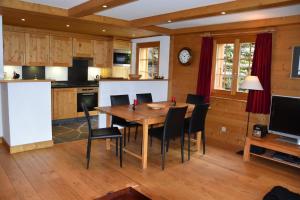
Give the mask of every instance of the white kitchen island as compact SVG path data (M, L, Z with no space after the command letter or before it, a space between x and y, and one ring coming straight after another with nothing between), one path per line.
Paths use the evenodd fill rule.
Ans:
M48 147L53 145L52 136L51 111L51 80L0 80L1 90L1 118L2 116L1 126L4 143L8 146L10 153L14 153L34 149Z
M168 97L168 80L101 80L99 83L99 95L98 103L99 107L107 106L111 106L110 99L110 95L122 95L127 94L129 95L130 103L132 104L134 99L136 99L136 94L141 93L151 93L154 102L163 101L167 101ZM99 114L99 127L101 128L106 127L106 114Z

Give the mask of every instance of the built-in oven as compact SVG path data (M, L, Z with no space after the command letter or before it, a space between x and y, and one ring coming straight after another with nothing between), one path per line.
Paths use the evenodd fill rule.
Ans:
M116 66L130 66L131 60L131 52L129 50L115 49L114 48L113 59L113 65Z
M94 108L98 106L98 87L84 87L82 88L78 88L77 91L77 112L83 112L83 110L81 104L82 103L84 103L87 107L89 111L95 110Z

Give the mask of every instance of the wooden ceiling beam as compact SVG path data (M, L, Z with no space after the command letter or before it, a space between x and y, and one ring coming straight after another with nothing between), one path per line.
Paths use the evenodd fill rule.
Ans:
M170 13L164 14L132 20L131 24L136 27L141 27L155 25L168 23L169 19L174 22L193 19L207 17L220 15L222 11L228 14L234 13L254 10L268 8L298 4L300 3L299 0L237 0L235 1L218 4L201 7L184 10Z
M91 15L97 12L108 9L118 6L133 2L137 0L90 0L81 4L68 9L68 15L71 17L81 17Z
M189 28L174 29L169 33L172 35L184 34L195 33L203 33L219 31L228 31L233 30L250 29L257 28L272 27L288 25L295 24L300 24L300 15L294 15L296 16L291 16L274 18L258 20L239 22L212 25L204 26L193 27Z

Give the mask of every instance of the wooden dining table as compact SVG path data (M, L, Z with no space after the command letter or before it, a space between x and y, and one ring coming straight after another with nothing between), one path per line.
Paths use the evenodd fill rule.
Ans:
M158 109L153 109L148 107L147 104L141 104L136 106L134 111L132 105L113 106L99 107L94 108L99 112L106 114L106 126L109 127L111 126L111 115L116 116L124 119L129 122L135 122L142 125L142 155L136 153L131 151L126 148L123 148L123 151L141 160L142 162L142 168L145 169L147 168L148 146L148 130L151 125L164 123L168 110L172 106L171 102L159 102L159 104L162 104L164 108ZM191 104L181 103L176 103L176 107L188 106L187 112L185 117L187 118L190 117L195 106ZM197 152L200 152L201 136L201 132L197 132L196 142ZM106 149L110 151L110 139L106 139Z

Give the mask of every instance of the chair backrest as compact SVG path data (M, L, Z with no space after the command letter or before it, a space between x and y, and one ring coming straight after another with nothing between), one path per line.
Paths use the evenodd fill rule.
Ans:
M205 127L205 121L209 106L209 104L197 104L194 109L190 120L189 127L189 132L191 133L195 133L200 131L204 131Z
M92 128L90 118L89 112L86 105L83 103L81 103L82 108L84 112L88 125L89 137L90 137L92 132Z
M168 112L166 118L164 125L164 130L163 134L164 139L168 139L167 140L172 137L181 136L183 133L184 135L184 120L187 109L187 106L183 107L171 107Z
M188 94L187 96L186 103L193 104L203 104L205 99L205 97L200 95L192 94Z
M152 98L152 94L150 93L142 93L140 94L136 94L137 100L139 105L140 104L147 103L151 103L153 102Z
M110 96L111 102L111 106L124 105L128 105L130 104L129 97L128 95L112 95Z

